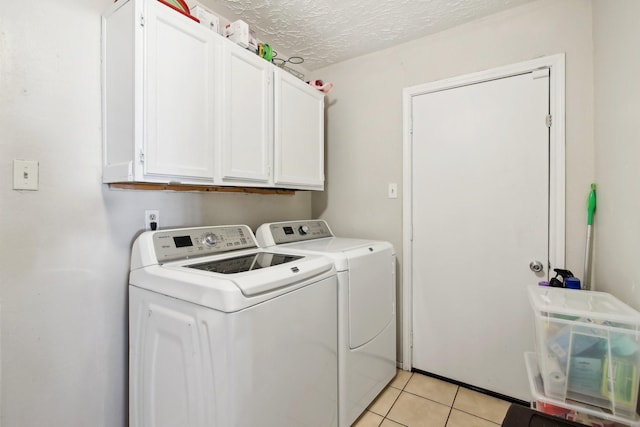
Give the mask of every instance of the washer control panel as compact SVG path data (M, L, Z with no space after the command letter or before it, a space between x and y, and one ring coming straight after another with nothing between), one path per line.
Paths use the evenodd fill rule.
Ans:
M231 226L203 227L155 231L153 235L153 243L156 257L159 263L181 259L186 259L211 255L243 249L257 248L257 244L249 227L245 225Z
M333 237L333 234L324 220L310 220L308 221L296 221L275 223L269 224L269 230L275 244L282 244L329 237Z

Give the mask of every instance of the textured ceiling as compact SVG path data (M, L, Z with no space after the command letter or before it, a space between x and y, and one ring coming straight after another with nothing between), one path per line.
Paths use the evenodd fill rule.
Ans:
M532 0L199 0L202 4L231 21L242 18L256 33L257 38L270 45L283 56L301 56L305 60L303 67L310 71L351 58L402 43L525 3Z

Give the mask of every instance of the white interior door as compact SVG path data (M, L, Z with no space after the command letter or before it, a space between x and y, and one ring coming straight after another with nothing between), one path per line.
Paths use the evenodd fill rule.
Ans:
M522 353L534 347L533 322L525 288L546 277L549 260L549 130L545 119L549 113L549 72L544 70L429 92L412 98L413 131L412 146L412 220L413 352L412 367L522 400L531 400ZM540 261L545 269L537 275L529 268L532 261Z

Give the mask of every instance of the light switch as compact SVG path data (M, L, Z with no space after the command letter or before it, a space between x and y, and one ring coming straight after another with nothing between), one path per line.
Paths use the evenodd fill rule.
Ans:
M38 190L38 173L39 165L37 161L29 160L13 160L13 190L31 190L33 191Z
M398 193L397 184L395 183L389 183L388 186L388 198L392 198L394 199L398 197Z

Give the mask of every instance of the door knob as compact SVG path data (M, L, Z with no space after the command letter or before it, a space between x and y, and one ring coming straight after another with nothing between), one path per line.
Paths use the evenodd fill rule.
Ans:
M533 272L537 273L543 271L543 264L539 261L532 261L531 263L530 261L529 267Z

